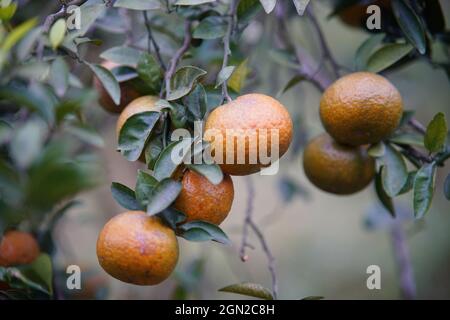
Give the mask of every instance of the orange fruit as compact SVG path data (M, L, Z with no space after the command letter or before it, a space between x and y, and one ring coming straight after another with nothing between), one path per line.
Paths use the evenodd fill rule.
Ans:
M100 233L97 243L97 254L99 262L103 269L113 277L124 282L140 285L153 285L158 284L168 278L174 269L177 263L179 254L178 243L176 236L173 230L164 224L160 218L155 216L147 216L146 212L138 211L128 211L112 218L104 227Z
M113 113L120 113L125 107L129 103L140 96L139 92L133 88L129 81L125 81L118 84L120 85L121 97L120 104L116 105L106 90L103 85L98 79L99 78L94 77L94 86L97 91L99 95L99 104L107 111ZM115 68L120 66L114 62L108 61L104 61L101 65L110 71Z
M270 96L259 94L248 94L239 97L232 101L213 110L206 121L204 138L211 143L214 160L219 164L225 173L242 176L258 172L264 167L269 165L283 155L288 149L292 139L293 124L287 109L279 102ZM272 152L272 133L276 133L278 137L278 156ZM270 157L269 161L262 159L261 155Z
M31 234L26 232L18 231L13 230L6 232L1 240L0 247L0 266L5 267L27 264L31 263L39 256L40 252L39 246L36 240Z
M160 111L155 107L155 103L160 99L158 97L150 96L142 96L130 102L123 110L118 118L116 126L116 133L118 138L121 129L127 120L132 116L139 113L150 111Z
M322 97L320 104L320 116L323 124L327 132L337 141L344 144L355 145L361 145L379 142L389 136L397 127L400 121L403 110L403 104L401 95L395 87L385 78L377 74L366 72L357 72L342 77L333 83L325 92Z
M317 187L322 190L332 193L343 195L355 193L365 188L373 179L375 172L375 165L374 161L367 153L367 147L342 145L334 141L329 135L324 133L315 138L309 143L305 149L303 159L303 164L305 173L309 180Z
M176 209L186 214L186 221L200 220L209 222L218 225L224 221L231 209L234 197L234 188L232 179L228 174L224 174L222 182L217 185L212 184L209 180L193 171L187 171L182 178L182 189L174 205Z
M365 26L367 20L369 16L367 12L367 8L371 5L378 5L381 9L390 10L390 0L368 0L364 4L358 3L346 8L338 13L339 18L346 24L353 27L358 27Z

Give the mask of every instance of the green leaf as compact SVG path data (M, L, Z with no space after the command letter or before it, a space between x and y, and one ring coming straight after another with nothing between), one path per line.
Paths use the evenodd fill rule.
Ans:
M416 218L421 219L426 213L430 207L434 193L435 185L436 169L436 165L433 161L432 163L424 165L417 173L414 180L414 187L413 185L414 193L413 197L414 213Z
M62 57L58 57L52 62L50 70L50 77L49 81L54 89L56 94L60 97L64 96L64 95L68 88L69 70L68 66Z
M220 168L221 167L216 164L191 164L186 166L188 167L188 168L198 173L208 179L212 184L217 185L221 183L223 179L224 176Z
M138 61L137 70L139 76L145 83L151 91L152 94L156 94L159 93L162 80L162 71L159 65L153 56L147 53L143 53Z
M136 114L127 119L127 120L120 131L119 136L119 142L118 149L123 155L126 158L130 161L134 161L138 160L153 129L160 117L160 112L149 111Z
M175 5L184 6L197 5L214 2L217 0L179 0L175 2Z
M34 47L34 46L39 38L42 34L42 27L35 27L23 37L20 41L17 47L16 53L19 60L24 60L30 56Z
M79 122L74 122L76 123L71 123L65 127L67 131L77 137L84 142L96 147L100 148L104 147L104 140L96 130L86 124Z
M276 96L277 97L282 97L280 96L289 90L305 79L304 77L300 75L296 75L287 82L279 91Z
M152 170L154 169L154 166L159 156L163 149L163 143L161 135L158 135L153 138L152 137L145 148L145 160L148 168Z
M178 227L176 226L186 220L186 218L185 214L171 207L169 207L163 211L159 214L158 215L174 230Z
M208 106L207 95L204 88L201 84L198 84L191 93L184 98L184 103L187 107L187 109L192 116L196 120L202 120L207 112Z
M393 43L391 44L387 44L379 49L370 56L367 63L367 71L377 73L382 71L389 67L398 61L409 53L414 48L409 44Z
M237 93L240 93L242 89L243 88L248 75L250 71L249 72L248 63L248 58L244 60L237 66L227 82L229 88L230 88Z
M172 125L176 128L183 128L185 127L188 120L187 107L181 104L175 103L173 107L174 108L171 108L169 112L171 121L172 121Z
M217 88L220 86L229 79L236 67L234 66L227 66L220 71L217 77L215 88Z
M19 41L35 26L37 22L37 18L33 18L22 23L18 26L16 27L7 35L0 48L1 51L6 52L7 52Z
M202 20L197 27L193 30L193 38L197 39L201 39L210 40L224 37L226 33L227 27L227 23L222 17L218 16L209 16Z
M397 21L405 36L411 44L415 46L418 51L422 54L425 54L426 50L426 41L425 30L420 19L411 6L404 0L392 0L391 3L394 14Z
M145 172L141 170L138 170L137 180L135 190L136 199L141 203L145 205L151 195L152 191L158 183L158 181L152 176Z
M389 142L390 141L397 144L406 145L413 145L421 147L424 147L424 138L421 134L415 133L401 133L393 136L389 138Z
M244 283L235 284L219 289L220 292L226 292L238 294L247 296L254 297L266 300L273 300L273 296L270 290L259 284L247 282L242 282Z
M114 47L107 50L102 53L100 57L105 60L111 61L120 65L136 68L140 59L141 59L142 51L129 47L119 46L118 47Z
M21 168L26 168L41 154L44 143L48 133L47 131L46 124L41 121L28 121L24 126L20 128L13 137L10 146L10 150L11 156L15 163Z
M12 3L6 4L3 3L0 7L0 20L4 21L8 21L9 20L13 17L16 12L17 8L17 3L13 2Z
M383 142L379 142L370 146L368 150L368 155L374 158L384 157L386 147L385 146Z
M61 18L56 21L52 26L49 33L49 38L52 48L55 50L60 46L64 39L66 33L67 25L66 27L66 22L65 20Z
M271 13L275 7L277 2L277 0L260 0L260 2L264 9L267 14Z
M404 194L412 190L414 182L415 176L417 173L417 171L411 171L413 172L409 172L408 175L407 181L401 190L400 189L399 195Z
M450 174L448 174L446 179L444 183L444 194L448 201L449 199L450 201Z
M427 149L431 152L435 152L441 150L445 145L448 130L446 121L445 116L442 112L437 113L427 127L426 132L424 139L424 144Z
M171 80L169 93L167 97L168 101L176 100L188 94L192 89L198 78L206 74L207 72L199 68L192 66L185 66L177 70L177 71Z
M237 9L237 17L238 23L243 24L248 24L259 12L263 8L259 0L240 0Z
M123 8L134 10L138 10L142 11L149 10L154 10L161 9L161 5L160 1L156 0L144 0L146 1L138 0L116 0L114 4L114 7Z
M382 176L383 168L382 166L377 174L376 173L375 180L375 188L377 196L381 203L390 214L394 217L396 216L393 200L385 191L382 184Z
M97 64L92 64L88 63L89 68L91 69L102 84L116 105L120 105L121 96L121 92L120 87L116 79L110 71L102 66Z
M34 260L32 264L24 270L22 271L28 278L33 279L37 282L42 284L51 295L53 291L52 282L53 276L51 257L47 254L43 253L35 260Z
M113 182L111 186L111 192L113 197L119 205L120 205L126 209L131 210L142 210L143 208L137 200L136 197L135 192L131 189L126 186L116 182Z
M322 300L325 298L322 296L307 296L309 297L305 297L300 300Z
M385 37L385 33L382 33L373 35L364 41L357 50L355 56L355 71L362 71L367 69L367 63L372 53L377 46L382 42Z
M231 245L231 242L228 237L218 226L205 221L192 221L183 224L178 227L177 234L185 239L190 241L197 242L210 241L210 240L221 243L225 245Z
M182 187L181 183L173 180L169 178L166 178L159 182L153 189L150 196L148 197L147 214L150 215L155 215L161 212L169 207L176 199L181 191Z
M397 195L407 182L408 174L406 164L402 155L394 148L387 143L384 158L383 156L384 166L382 172L382 181L383 187L389 197L394 197Z
M159 180L171 177L175 171L177 167L181 164L184 158L190 151L192 142L192 138L187 138L181 140L170 143L161 153L156 162L154 169L154 176Z

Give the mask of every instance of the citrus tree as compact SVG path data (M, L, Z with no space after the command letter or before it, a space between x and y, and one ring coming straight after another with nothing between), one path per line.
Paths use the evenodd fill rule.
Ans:
M226 232L219 227L230 211L234 198L233 176L247 176L248 204L244 215L240 258L248 260L249 232L254 232L267 258L272 288L244 281L219 290L266 299L278 299L278 282L274 254L253 214L254 186L250 174L276 174L280 158L297 159L302 151L304 171L311 183L321 190L340 195L353 194L373 184L380 202L392 216L386 223L395 227L399 219L394 202L397 196L411 192L415 219L423 219L432 204L436 176L450 156L447 125L444 112L438 113L424 125L414 117L400 91L387 77L406 64L424 60L433 68L449 72L448 32L440 2L418 0L367 1L350 0L328 1L330 18L367 31L367 38L354 54L354 65L344 66L338 63L315 14L316 1L236 0L121 0L55 1L52 8L41 8L32 1L2 0L0 12L1 130L0 195L2 244L0 248L0 279L13 287L28 293L37 290L51 296L51 230L57 218L74 204L69 198L94 185L91 163L82 153L93 153L89 145L102 146L101 140L83 110L97 103L109 113L104 117L117 117L117 149L128 161L140 163L134 187L112 181L111 194L126 211L112 218L100 232L97 244L98 261L105 271L121 281L139 285L155 285L168 278L178 262L178 237L194 242L211 240L227 245L231 244ZM325 132L307 143L307 134L279 100L288 90L293 90L306 81L323 94L318 110ZM24 246L47 253L3 264L2 249L18 230L30 231L39 244ZM259 49L248 30L256 23L264 27L259 36L266 45L272 76L258 73L257 61L248 60ZM293 36L292 23L298 19L306 20L319 44L321 54L314 56ZM400 249L402 289L405 298L415 298L414 280L411 276L407 252ZM280 174L281 196L286 202L305 191L293 178ZM260 83L273 85L272 93L256 93ZM285 79L276 79L280 67L291 75ZM448 176L443 190L449 199L450 180ZM400 228L393 241L404 243ZM291 161L289 166L301 166L297 161Z

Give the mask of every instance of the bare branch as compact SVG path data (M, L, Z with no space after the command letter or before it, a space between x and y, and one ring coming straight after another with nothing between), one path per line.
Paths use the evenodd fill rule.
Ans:
M421 134L425 134L426 132L426 128L417 120L413 118L408 121L408 125L412 127L415 130Z
M237 7L239 2L238 0L232 0L230 4L229 15L228 22L227 31L223 39L224 49L224 53L222 66L222 70L228 66L229 57L231 54L230 44L231 38L235 28ZM222 104L226 99L229 103L232 100L229 94L227 84L228 80L225 80L222 85Z
M164 71L166 70L166 66L163 60L161 55L159 46L153 36L153 34L151 24L149 20L147 11L143 11L143 14L148 35L148 51L151 52L151 45L153 45L154 50L159 64Z

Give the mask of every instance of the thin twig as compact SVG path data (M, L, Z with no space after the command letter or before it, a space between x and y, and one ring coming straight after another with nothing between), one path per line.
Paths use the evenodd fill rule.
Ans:
M184 29L184 40L182 45L175 53L172 59L170 60L168 68L165 75L165 81L166 99L169 95L171 90L170 85L171 80L176 71L177 66L179 62L182 57L187 51L189 49L192 38L191 30L192 22L186 19Z
M408 121L408 125L409 125L414 129L421 134L425 134L426 132L426 128L417 120L413 118Z
M229 57L231 54L230 44L231 38L235 28L236 16L237 7L239 2L238 0L232 0L230 4L227 32L223 38L224 51L222 67L222 70L228 66ZM225 101L229 102L233 101L229 94L227 85L228 81L226 79L222 85L222 99L221 104Z
M252 247L248 242L248 229L249 227L253 230L256 235L267 258L268 262L268 268L271 276L272 284L272 293L275 300L278 296L278 281L277 274L275 268L275 259L269 247L265 237L261 230L253 220L252 216L253 212L253 204L255 193L254 186L250 177L247 177L246 182L247 182L248 198L247 208L244 222L243 231L243 237L240 252L241 259L244 261L248 260L248 256L246 254L246 247Z
M412 265L407 243L404 231L400 224L395 224L391 230L391 236L393 247L394 253L397 263L399 271L400 281L400 287L403 298L406 299L411 300L416 298L416 287L414 279Z
M150 20L149 20L147 11L143 11L143 14L148 35L148 51L151 52L151 45L154 45L153 46L157 60L160 65L160 66L164 71L166 70L166 66L163 60L160 52L160 48L155 39L153 36L152 28L151 25Z

